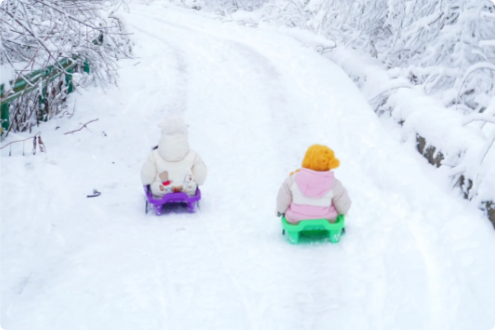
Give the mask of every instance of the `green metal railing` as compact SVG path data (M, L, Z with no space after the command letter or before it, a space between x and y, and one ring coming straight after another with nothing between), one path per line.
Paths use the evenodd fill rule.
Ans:
M41 88L41 94L39 97L39 104L41 108L44 104L46 107L47 88L47 84L64 74L65 76L65 84L67 88L67 93L72 93L74 89L72 81L72 75L74 68L77 64L75 60L65 58L58 62L58 65L52 65L42 69L37 70L29 74L28 76L20 78L15 81L10 81L10 86L9 90L5 90L4 84L0 85L1 111L1 132L8 131L10 124L9 106L12 101L36 89ZM86 60L84 64L84 72L89 73L89 64Z

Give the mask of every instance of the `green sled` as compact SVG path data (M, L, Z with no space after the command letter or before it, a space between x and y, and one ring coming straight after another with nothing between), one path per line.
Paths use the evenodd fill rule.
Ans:
M331 223L326 219L304 220L295 225L288 223L284 215L282 218L282 224L284 231L290 243L295 244L299 243L301 234L306 237L321 237L323 236L328 237L331 243L338 243L344 231L345 223L345 219L344 215L338 215L335 223Z

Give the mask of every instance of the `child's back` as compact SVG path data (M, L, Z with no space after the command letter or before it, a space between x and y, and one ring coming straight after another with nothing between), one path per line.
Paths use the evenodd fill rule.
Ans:
M277 212L285 215L287 220L292 223L297 223L303 220L316 219L327 219L331 221L335 220L339 214L346 214L350 208L351 202L344 187L340 181L335 178L334 173L330 170L339 167L339 161L336 159L332 150L324 146L314 145L309 148L303 162L303 168L296 172L291 174L285 181L280 189L277 198Z
M162 129L162 136L158 146L149 156L142 168L141 177L143 185L150 185L151 189L153 195L160 197L168 193L177 192L184 192L190 195L194 195L198 185L202 185L206 178L206 168L199 154L189 148L188 139L188 131L187 126L182 119L176 116L171 116L161 125Z

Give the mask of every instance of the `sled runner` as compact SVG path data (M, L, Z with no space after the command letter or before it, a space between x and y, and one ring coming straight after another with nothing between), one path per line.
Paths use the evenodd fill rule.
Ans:
M156 215L162 215L162 209L164 204L177 203L183 203L187 204L190 213L194 213L199 205L199 201L201 198L201 193L198 187L194 196L190 196L183 192L178 192L166 194L162 197L158 199L153 197L151 191L150 186L144 186L146 197L146 207L145 211L147 214L151 205L154 210Z
M286 235L291 244L298 244L301 235L309 238L327 236L331 243L338 243L341 237L344 233L345 219L344 215L338 215L335 223L330 223L327 219L304 220L296 224L291 224L286 220L285 216L282 216L283 235Z

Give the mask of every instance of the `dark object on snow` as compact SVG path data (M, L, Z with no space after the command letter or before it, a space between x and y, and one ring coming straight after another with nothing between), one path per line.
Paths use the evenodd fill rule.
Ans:
M150 186L148 185L144 187L146 198L146 204L145 213L148 213L148 209L150 204L153 206L156 215L162 215L162 208L164 204L175 203L187 203L188 207L190 213L194 213L199 205L199 201L201 198L201 193L198 187L194 196L190 196L183 192L168 193L159 199L154 198L151 192Z
M91 198L100 196L101 194L101 192L100 192L95 189L94 188L93 193L92 195L87 195L87 198Z
M158 148L158 146L159 145L155 146L151 149L153 150L157 150Z

